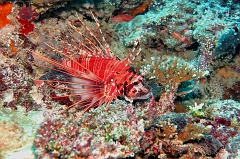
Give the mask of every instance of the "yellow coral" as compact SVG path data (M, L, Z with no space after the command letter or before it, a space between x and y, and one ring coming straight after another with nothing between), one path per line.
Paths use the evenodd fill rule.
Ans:
M149 77L154 76L157 81L158 82L162 85L167 85L171 84L171 86L176 87L181 83L181 82L198 78L204 75L203 74L202 72L197 72L192 68L187 66L187 64L182 65L184 66L179 66L178 64L178 60L176 59L174 59L172 63L168 64L166 65L168 66L164 66L160 69L159 70L159 66L155 64L153 64L153 73L152 73L148 75Z
M154 78L156 82L157 82L165 87L164 88L163 92L161 92L160 99L157 105L158 105L157 110L157 115L161 115L168 112L174 111L175 107L174 102L176 96L182 96L188 93L188 91L184 92L177 93L178 87L180 84L182 82L190 80L195 80L203 76L203 73L198 71L192 67L188 65L188 63L182 60L174 58L174 59L169 58L165 61L159 63L159 59L154 60L152 64L152 70L146 72L153 72L146 75L150 78Z
M0 130L1 128L0 137L0 152L14 149L22 147L22 145L24 145L23 137L24 131L25 130L16 123L11 121L5 121L5 120L0 122Z
M187 124L183 131L178 134L178 140L180 140L184 142L192 139L200 139L204 137L204 133L208 133L210 130L210 128L200 124L194 123L192 124Z
M172 124L170 119L166 122L161 121L155 126L159 126L161 128L155 128L156 132L159 138L163 138L166 140L172 140L181 141L182 143L191 140L198 140L204 137L204 134L209 132L210 130L210 128L209 127L205 127L204 125L196 123L191 123L187 124L183 130L181 132L177 133L177 125Z
M176 132L177 126L172 124L171 125L170 118L167 123L162 121L161 120L159 124L156 125L158 126L162 129L155 129L156 131L156 135L157 133L158 137L162 138L166 138L170 139L174 138L174 136L178 134Z

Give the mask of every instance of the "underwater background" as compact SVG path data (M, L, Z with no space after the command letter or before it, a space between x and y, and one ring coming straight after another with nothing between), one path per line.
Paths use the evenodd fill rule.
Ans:
M205 159L236 159L240 158L240 61L240 0L234 0L95 0L48 0L14 1L0 0L0 159L49 159L64 158L78 159L87 158L91 159L108 158L134 158L138 159L157 158L163 159L172 158L186 159L190 158ZM65 78L60 74L40 66L36 64L47 65L44 61L37 59L32 52L47 54L49 49L49 44L53 44L56 49L66 49L57 42L58 38L67 41L66 36L69 29L66 21L70 21L91 41L89 31L81 24L82 20L96 37L101 40L103 35L109 44L112 51L119 59L123 59L132 51L136 38L140 39L137 49L141 48L141 52L131 64L135 71L144 77L144 85L150 89L153 95L149 99L139 100L130 103L122 98L116 99L109 105L102 105L91 109L84 113L80 119L76 120L75 111L67 110L64 114L58 113L70 106L74 99L70 98L53 98L61 94L65 94L64 90L59 91L53 87L43 85L35 81L50 72L56 78ZM101 34L91 12L99 21L103 34ZM52 55L53 59L58 57Z

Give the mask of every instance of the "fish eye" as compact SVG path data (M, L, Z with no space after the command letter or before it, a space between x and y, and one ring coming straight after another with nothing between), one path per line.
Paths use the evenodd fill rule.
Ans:
M133 85L138 85L138 82L133 82Z

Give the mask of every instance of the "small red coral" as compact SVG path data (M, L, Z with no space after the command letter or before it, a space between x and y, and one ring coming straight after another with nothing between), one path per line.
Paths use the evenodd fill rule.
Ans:
M34 27L34 26L31 22L31 21L26 20L18 19L18 22L21 24L20 29L20 33L25 34L23 35L27 35L29 32L33 31Z
M119 14L111 18L111 20L113 23L128 22L132 20L135 16L142 13L147 9L150 4L151 4L152 0L146 0L145 2L135 9L131 10L124 14Z
M129 14L135 16L142 13L147 9L150 4L151 4L152 0L147 0L137 8L128 12Z
M32 11L32 8L30 7L23 6L19 12L18 14L18 18L23 19L21 20L26 20L30 21L34 20L37 15L37 13Z
M18 15L17 19L20 24L21 24L20 27L20 33L25 34L23 35L27 35L29 32L33 31L34 27L34 24L32 24L32 20L33 22L38 14L34 11L32 9L29 5L29 7L23 6L25 7L22 7L18 14Z
M12 3L3 3L5 4L0 4L0 28L1 28L8 24L11 24L11 22L8 18L7 20L7 15L11 13L12 5Z
M124 22L128 22L132 20L132 19L135 17L128 14L120 14L118 15L117 15L111 18L111 22L116 23Z
M175 32L173 32L172 35L172 37L182 42L184 42L186 39L186 37L181 37L181 35Z

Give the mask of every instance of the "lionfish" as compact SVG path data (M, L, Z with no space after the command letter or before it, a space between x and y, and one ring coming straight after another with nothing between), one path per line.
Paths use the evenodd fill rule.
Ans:
M124 97L127 101L132 102L136 99L146 99L150 97L151 93L149 89L143 85L143 77L135 73L130 64L140 52L142 50L135 51L138 43L138 39L135 41L133 49L125 59L121 60L113 54L108 44L103 35L98 19L91 12L92 16L96 23L101 36L103 40L99 40L83 21L77 16L78 20L89 34L91 36L87 36L80 31L71 21L67 21L68 25L67 30L69 34L65 35L65 39L52 37L54 41L57 41L61 45L54 46L49 43L46 43L52 52L56 52L61 59L51 58L41 53L31 52L34 57L37 58L50 65L38 64L42 67L49 68L54 71L62 73L69 76L68 80L64 79L47 79L41 78L35 81L54 85L56 83L60 83L67 86L55 86L54 88L67 90L72 93L62 96L57 96L52 98L69 97L74 97L74 102L61 112L64 112L78 105L81 109L80 116L91 108L99 106L103 104L110 104L115 99L119 97Z

